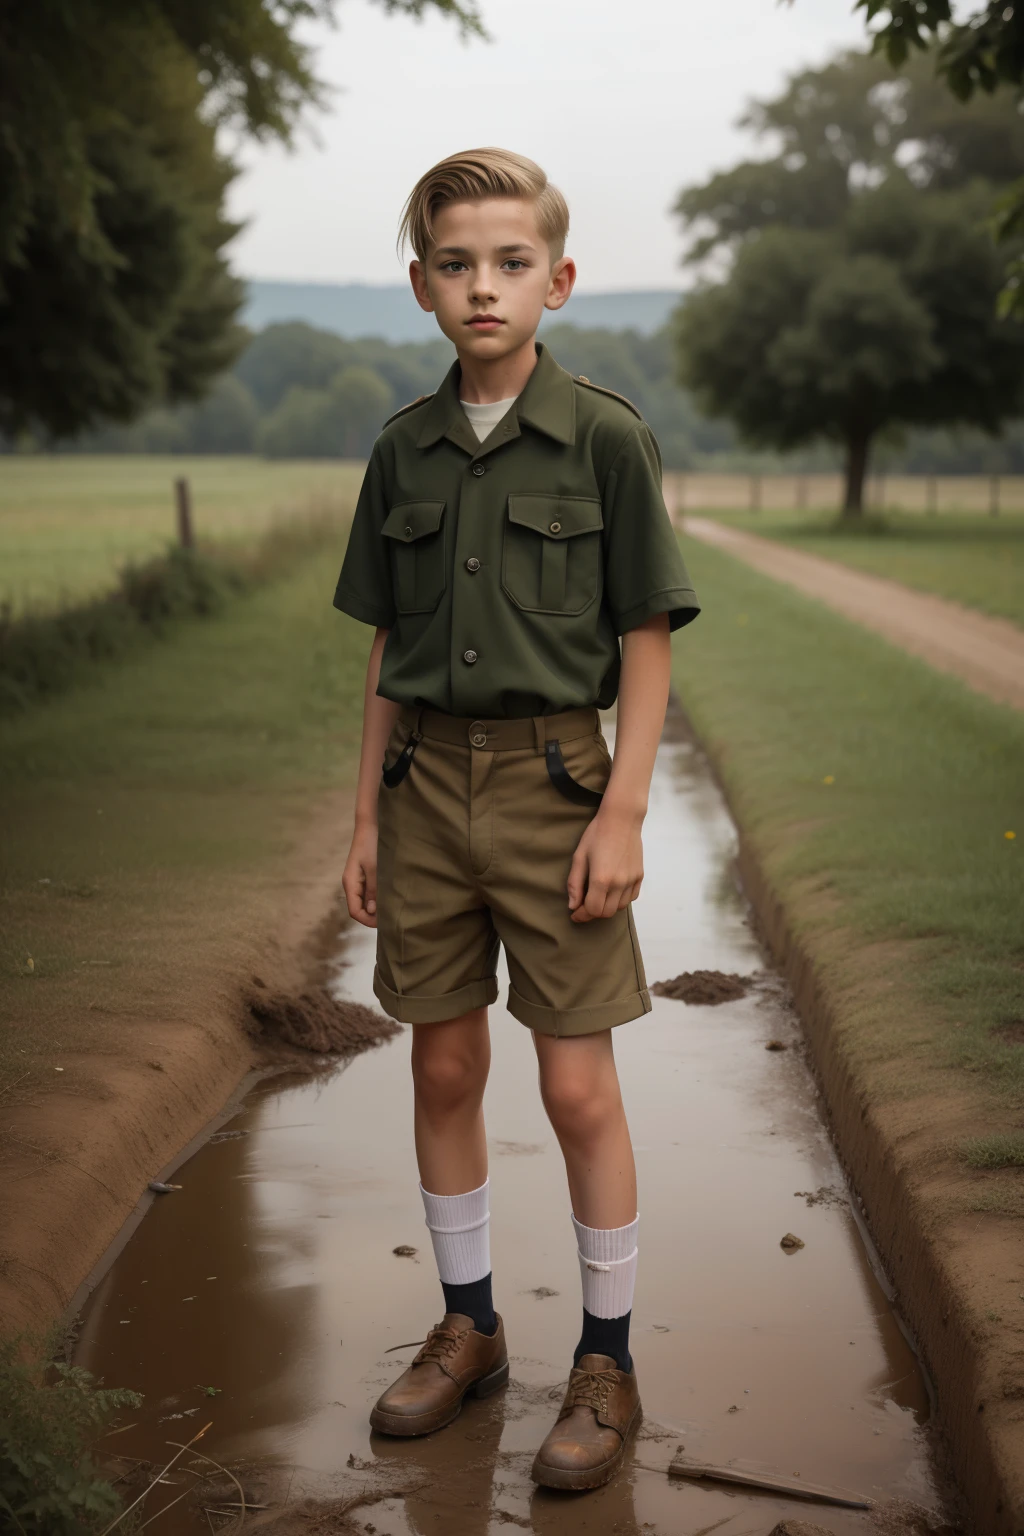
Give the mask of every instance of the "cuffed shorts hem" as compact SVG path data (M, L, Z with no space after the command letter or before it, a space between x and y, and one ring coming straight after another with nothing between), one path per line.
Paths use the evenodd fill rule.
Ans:
M568 1009L550 1008L527 1001L510 986L507 1006L510 1013L521 1023L538 1033L554 1037L579 1036L603 1031L633 1020L651 1011L652 1006L648 990L645 988L621 999L591 1006Z
M438 996L413 996L396 993L383 982L378 970L374 970L373 989L385 1012L400 1022L412 1024L445 1022L454 1019L471 1010L493 1004L498 996L497 982L493 977L472 982L453 992Z

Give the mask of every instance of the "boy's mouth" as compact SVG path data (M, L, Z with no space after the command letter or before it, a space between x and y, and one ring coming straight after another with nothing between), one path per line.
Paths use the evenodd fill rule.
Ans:
M505 322L494 315L486 314L474 315L467 323L470 328L482 332L489 332L500 328Z

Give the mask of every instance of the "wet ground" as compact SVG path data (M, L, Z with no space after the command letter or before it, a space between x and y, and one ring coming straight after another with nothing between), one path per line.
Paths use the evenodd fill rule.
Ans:
M616 1030L617 1056L635 1141L640 1186L641 1258L631 1340L647 1418L627 1470L611 1487L581 1497L536 1491L528 1478L530 1462L557 1409L579 1327L579 1279L562 1164L535 1090L536 1065L528 1033L499 1006L492 1011L494 1063L486 1104L492 1159L492 1243L496 1304L505 1317L513 1370L509 1390L466 1408L456 1426L422 1441L396 1442L369 1435L367 1409L399 1368L443 1309L419 1199L413 1153L407 1033L319 1079L277 1077L259 1084L236 1117L173 1176L184 1188L157 1201L89 1301L75 1362L146 1395L144 1404L110 1445L124 1456L164 1462L207 1421L213 1424L197 1448L235 1468L263 1500L366 1495L343 1528L386 1536L482 1536L512 1527L548 1533L765 1536L782 1517L810 1520L839 1536L875 1530L867 1514L667 1477L673 1454L799 1477L883 1502L898 1499L938 1508L927 1437L926 1386L868 1261L819 1112L794 1018L776 981L764 975L744 998L706 1007L657 996L651 1016ZM684 741L662 746L645 837L648 878L636 912L650 982L701 969L754 976L764 965L730 875L735 830L698 754ZM230 1529L227 1491L206 1515L188 1499L153 1522L159 1536ZM350 937L337 974L345 995L371 1002L372 934ZM190 1485L176 1468L160 1492L169 1502ZM779 1241L791 1232L805 1245L788 1253Z

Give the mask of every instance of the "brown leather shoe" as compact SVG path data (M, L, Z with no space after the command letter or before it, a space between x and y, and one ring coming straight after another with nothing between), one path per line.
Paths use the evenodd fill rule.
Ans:
M613 1358L600 1354L582 1355L578 1366L571 1371L567 1392L557 1420L537 1454L532 1469L532 1480L548 1488L583 1490L601 1486L615 1474L623 1459L629 1434L639 1425L642 1415L635 1370L626 1373L618 1369Z
M502 1319L498 1317L498 1328L492 1337L474 1331L472 1319L465 1315L446 1313L441 1323L431 1330L409 1368L381 1395L369 1418L373 1430L395 1436L422 1436L449 1424L459 1415L464 1396L484 1397L504 1386L510 1376Z

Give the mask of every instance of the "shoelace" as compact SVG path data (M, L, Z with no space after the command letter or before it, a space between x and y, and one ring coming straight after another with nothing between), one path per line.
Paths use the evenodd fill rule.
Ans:
M465 1331L438 1326L428 1332L427 1338L412 1364L424 1363L428 1361L440 1362L451 1356L460 1346L463 1340Z
M581 1406L587 1406L599 1413L604 1410L609 1393L617 1384L617 1372L611 1369L599 1371L584 1370L577 1367L573 1371L565 1404L565 1409Z

